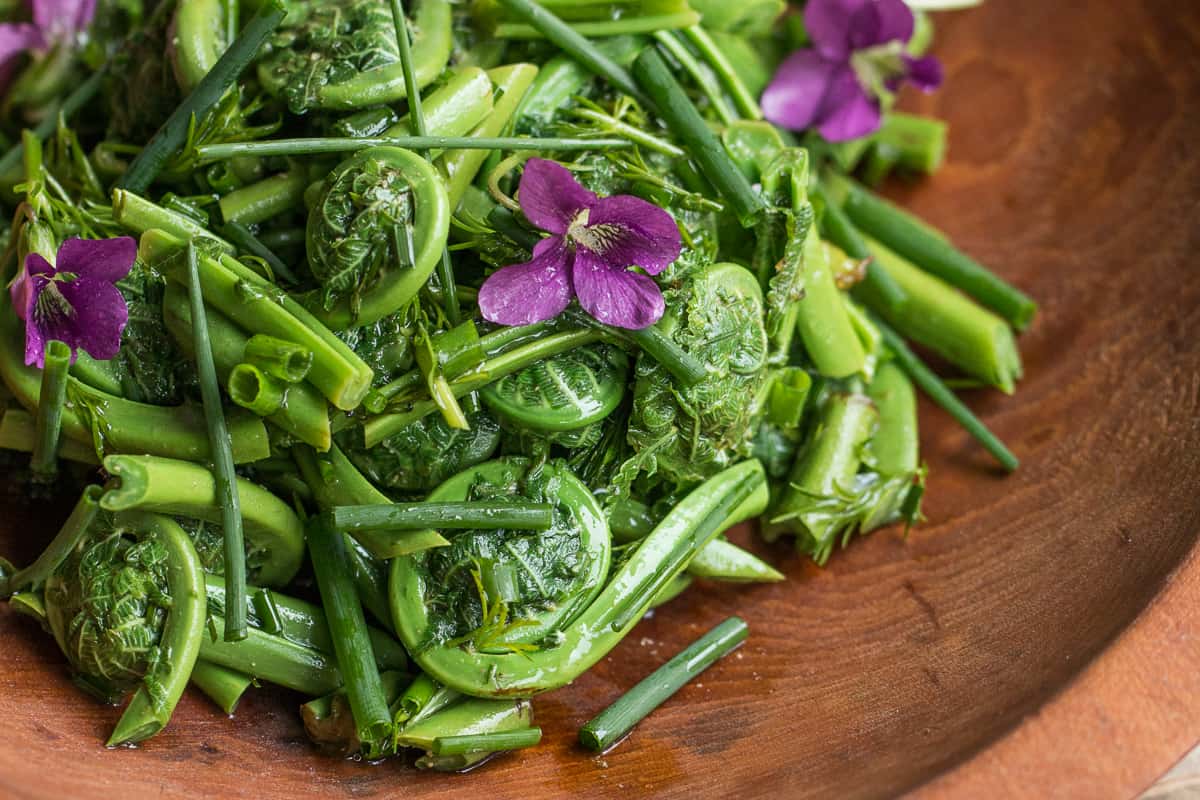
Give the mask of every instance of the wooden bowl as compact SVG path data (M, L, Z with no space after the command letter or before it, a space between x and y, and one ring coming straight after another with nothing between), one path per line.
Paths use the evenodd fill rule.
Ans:
M767 552L790 573L786 584L752 588L704 586L658 612L577 685L536 700L544 745L462 776L425 774L398 763L373 766L318 757L301 732L294 695L253 691L234 719L226 719L202 697L188 694L166 732L137 750L105 751L102 744L118 711L94 704L73 687L50 639L6 609L0 612L0 715L7 733L0 755L0 796L49 798L295 796L512 797L879 797L916 788L922 797L1045 796L1130 797L1146 786L1200 737L1200 565L1195 551L1200 519L1200 281L1195 260L1200 249L1200 6L1190 3L1009 0L941 18L938 51L949 72L944 89L911 105L952 122L950 163L938 177L901 194L913 208L1041 301L1043 312L1022 342L1028 374L1015 399L979 392L968 399L1023 460L1021 471L1006 478L968 436L932 407L922 408L924 454L930 466L928 521L906 538L898 530L874 534L818 569L780 548ZM751 624L749 643L678 694L607 756L589 756L574 743L577 727L695 636L734 612ZM32 512L14 499L4 504L0 552L29 558L65 513L65 505Z

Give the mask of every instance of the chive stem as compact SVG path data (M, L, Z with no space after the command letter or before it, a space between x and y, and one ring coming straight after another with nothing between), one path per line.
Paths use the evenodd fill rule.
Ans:
M606 79L622 92L632 97L645 107L650 107L650 103L628 71L607 56L593 43L552 12L533 0L498 0L499 4L511 13L540 32L549 41L560 48L591 72Z
M662 45L693 79L709 101L713 110L726 126L738 119L736 112L731 108L725 98L721 87L707 66L700 63L675 31L657 31L653 38Z
M550 529L553 523L552 515L553 507L548 504L505 500L499 501L428 502L345 506L334 507L331 511L334 527L349 534L361 530L384 530L405 531L434 529L505 529L543 531Z
M752 120L763 120L763 113L754 95L745 84L725 55L702 26L696 25L682 30L684 34L709 65L723 84L742 116Z
M224 536L224 573L229 584L224 633L225 641L239 641L247 636L247 607L246 584L247 579L241 510L233 458L209 336L205 306L200 284L198 256L194 241L189 241L187 247L188 286L190 299L195 359L210 447L214 462L213 471Z
M748 637L748 625L739 617L730 617L679 653L590 721L580 731L580 741L589 750L601 752L614 745L645 717L689 682L721 658L731 652Z
M57 475L59 442L61 437L62 418L66 400L67 379L71 361L71 348L62 341L52 340L45 345L44 361L36 420L36 434L30 466L33 480L38 483L52 483Z
M949 413L968 433L982 444L1000 463L1009 472L1015 471L1019 465L1018 459L986 426L907 345L901 336L887 324L875 316L874 321L883 336L885 343L895 356L896 360L917 386L923 391L939 406Z
M542 731L537 726L509 731L439 737L433 740L431 748L432 753L437 756L461 755L516 750L535 746L541 741Z
M361 138L329 137L300 138L228 143L198 146L196 152L202 164L245 156L295 156L346 153L381 146L393 146L415 151L447 150L560 151L565 152L631 148L635 142L617 138L549 138L515 137L392 136Z
M220 99L258 52L261 46L287 14L281 0L267 0L191 93L172 113L130 165L118 184L119 188L128 189L140 194L145 192L172 154L177 153L184 145L193 122L204 116Z
M239 363L230 372L227 384L227 390L230 397L236 404L262 417L268 417L280 411L284 405L288 385L267 374L256 365L249 363Z
M391 717L380 673L376 663L361 602L348 568L343 537L331 526L329 518L323 514L311 520L306 530L312 564L333 640L333 645L360 740L368 745L382 742L391 732Z
M868 263L864 280L852 290L856 297L872 306L885 308L889 310L898 310L906 300L905 292L900 286L883 268L876 264L865 239L839 205L828 201L820 187L817 185L809 188L815 198L819 198L823 207L819 225L821 236L844 251L851 258Z
M683 142L702 171L736 214L743 227L752 227L765 208L762 198L756 193L745 176L732 160L723 146L689 98L660 54L653 48L647 48L638 58L634 65L634 73L640 83L656 104L659 112L673 133Z

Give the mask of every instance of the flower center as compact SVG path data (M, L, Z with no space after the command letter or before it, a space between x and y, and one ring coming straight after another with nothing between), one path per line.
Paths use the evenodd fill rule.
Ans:
M624 229L620 225L609 223L598 224L589 226L590 210L584 209L577 214L568 227L566 236L569 241L598 255L603 255L613 243L619 239Z
M58 288L57 282L58 276L53 279L47 280L37 297L34 309L34 316L40 322L55 320L69 319L75 315L75 310Z
M851 55L850 62L859 82L870 95L882 101L892 97L893 91L889 85L906 76L907 66L904 60L905 44L899 41L891 41L883 44L856 51Z

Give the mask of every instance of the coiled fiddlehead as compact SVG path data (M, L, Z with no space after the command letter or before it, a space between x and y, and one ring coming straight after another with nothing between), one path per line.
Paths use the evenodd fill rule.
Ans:
M449 205L444 184L426 160L411 152L392 147L378 147L360 151L332 171L310 213L306 232L309 266L321 287L315 300L316 313L334 329L371 323L399 310L412 299L436 267L449 226Z
M109 740L110 745L139 741L157 733L168 721L196 661L205 618L204 581L199 559L186 533L170 518L151 514L100 514L44 585L47 622L80 681L107 700L115 701L132 689L137 691Z
M687 278L681 288L666 292L667 312L659 326L672 335L676 342L707 365L708 376L688 389L676 386L668 372L652 358L639 358L628 440L638 450L654 450L657 470L677 484L691 485L714 475L750 454L754 424L762 404L759 398L765 385L768 349L761 290L750 272L735 264L716 264L701 269Z
M284 98L293 113L300 114L312 109L347 110L392 103L407 96L389 2L385 0L302 0L289 3L289 13L271 41L258 69L259 79L269 93ZM421 0L411 27L416 33L413 43L414 68L418 86L423 88L437 78L450 59L452 43L451 9L448 0Z

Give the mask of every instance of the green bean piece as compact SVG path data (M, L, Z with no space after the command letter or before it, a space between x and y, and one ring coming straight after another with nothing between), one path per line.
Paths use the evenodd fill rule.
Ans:
M693 576L706 579L740 583L777 582L784 580L785 576L769 564L751 553L724 539L718 538L713 540L700 550L687 567L687 573Z
M61 120L64 123L72 119L76 113L93 99L101 87L108 73L108 66L106 65L91 74L87 79L75 89L60 103L52 104L32 132L32 136L39 142L45 141L55 131ZM0 176L5 175L20 164L25 153L25 141L23 139L0 156Z
M933 350L972 376L1011 395L1023 371L1019 351L1012 330L1006 322L934 276L926 273L882 245L872 241L870 245L879 265L904 289L908 301L898 310L875 309L891 325L905 336Z
M230 243L218 237L201 224L189 216L156 204L129 190L117 188L112 191L112 206L114 219L117 223L134 232L140 234L152 229L163 230L182 240L193 239L200 239L232 254L234 249Z
M192 670L191 682L222 709L228 715L233 715L240 700L246 691L253 683L253 678L248 675L220 665L202 660L198 660Z
M342 538L334 529L326 517L313 518L306 530L312 563L333 639L334 650L345 681L345 686L360 740L369 746L382 742L391 732L391 716L369 637L362 606L348 571Z
M250 20L212 68L167 119L129 166L117 186L139 194L144 193L157 176L169 157L180 150L186 141L193 120L203 117L220 99L254 57L269 35L284 18L287 12L280 0L265 0L254 18Z
M877 470L886 475L899 475L915 473L919 467L919 442L917 426L917 410L915 390L902 368L891 362L886 362L879 367L875 377L868 386L868 393L879 412L879 426L869 445L872 465Z
M0 417L0 448L22 452L32 453L36 439L36 421L34 416L19 408L7 408ZM100 462L93 447L68 438L60 441L58 454L61 459L94 466L98 466Z
M240 406L260 416L268 417L280 411L284 404L287 391L287 384L267 374L254 364L242 363L237 365L230 371L226 388L231 399Z
M918 387L923 391L938 405L945 410L993 455L1008 472L1015 471L1019 465L1018 459L970 410L938 376L924 364L907 345L902 337L882 320L875 319L876 324L880 330L888 347L892 351L900 365Z
M787 367L776 372L768 396L766 412L769 422L781 428L793 430L799 427L804 415L813 382L811 375L801 368Z
M225 7L227 0L193 0L189 2L176 4L172 25L172 65L181 89L189 93L215 65L224 49L232 39L225 39L231 23L233 32L236 37L236 22L227 19L230 15Z
M855 225L899 255L968 294L997 313L1019 331L1026 329L1037 312L1037 304L1026 295L953 246L945 237L911 215L849 180L831 175L823 177L831 200L840 204Z
M335 406L344 410L354 410L370 388L374 373L357 355L299 303L232 258L222 256L219 260L202 255L199 259L199 273L205 300L250 332L268 334L313 350L314 362L308 378ZM181 283L185 280L177 254L181 242L156 229L143 235L140 248L141 257L150 264L161 264L169 277Z
M810 228L804 247L805 295L798 305L797 327L809 356L821 374L833 378L845 378L864 371L866 363L866 354L855 332L835 280L832 267L815 228Z
M224 635L226 641L238 641L246 637L246 574L245 551L237 479L209 337L204 303L199 276L198 256L194 241L189 241L187 248L187 261L196 365L211 448L214 455L215 494L222 511L222 525L224 536L224 573L234 586L228 606Z
M244 350L244 357L247 362L254 364L272 377L291 383L298 383L306 378L312 366L313 356L312 351L294 343L258 333L247 340Z
M432 699L421 714L415 717L397 733L395 741L398 746L421 748L430 751L436 738L447 736L492 733L528 728L532 721L532 709L530 703L520 700L465 697L452 693L449 697L450 702L435 708Z
M501 732L438 737L433 740L431 750L434 756L448 756L495 752L522 749L535 746L541 741L542 731L538 726Z
M810 188L814 198L818 199L823 209L818 223L822 237L842 250L851 258L869 262L863 280L853 290L855 296L872 307L894 311L900 309L906 298L904 291L884 269L876 264L865 239L839 205L829 202L819 184Z
M71 347L58 340L51 340L45 344L44 363L36 422L36 436L30 465L33 481L41 483L52 483L57 476L59 443L62 427L62 419L66 396L68 373L71 363Z
M895 150L897 165L907 171L931 176L942 166L945 157L948 126L944 121L896 111L886 114L879 130L875 135L875 147L886 146Z
M221 229L222 234L245 253L262 259L270 268L273 274L290 284L295 285L300 282L294 272L269 248L264 244L244 225L238 222L227 222Z
M390 531L409 531L429 528L442 529L507 529L540 531L549 529L552 524L552 507L546 503L482 501L399 503L374 505L337 506L330 511L334 528L350 533L359 530Z
M274 636L250 626L246 639L236 642L228 642L218 637L205 634L200 636L200 659L249 675L253 678L314 696L325 695L342 687L342 677L333 656L291 641L281 636ZM209 613L213 627L225 624L220 615Z
M500 5L536 30L593 73L606 79L622 92L636 99L648 108L649 103L628 71L611 59L591 42L552 12L533 0L498 0Z
M669 128L685 145L703 173L729 205L743 227L752 227L765 210L763 201L731 159L721 143L692 103L664 60L653 48L647 48L638 58L634 65L634 74L652 100Z
M745 84L723 51L719 48L706 29L699 24L684 29L683 33L709 65L732 98L742 117L752 120L763 120L763 113L754 94Z
M267 418L272 424L321 451L328 450L332 442L329 407L323 395L309 382L294 384L287 391L286 401L281 409ZM231 372L242 360L250 338L226 316L209 308L207 314L213 355L219 378L227 382ZM178 284L168 283L163 298L163 319L184 353L191 353L191 315L187 294ZM264 453L262 459L270 454Z
M248 225L263 223L291 210L302 206L305 191L310 184L304 170L294 169L288 172L278 174L225 194L219 201L221 216L226 225L233 223ZM261 156L275 155L255 148L241 149L234 147L228 157ZM205 163L205 153L209 152L206 146L196 149L201 163ZM220 144L207 147L220 147Z
M731 617L690 645L583 726L580 732L580 741L589 750L603 752L615 744L655 709L702 672L740 645L748 637L748 625L739 617Z
M89 486L83 492L66 521L46 548L30 566L7 575L0 572L0 598L7 598L18 592L40 588L86 535L99 510L99 503L102 490L95 486Z
M330 656L334 655L333 640L325 613L321 606L262 587L250 587L251 599L249 621L252 627ZM402 670L408 666L407 654L391 634L374 627L367 627L377 665L381 671ZM223 613L226 593L226 583L220 576L206 575L206 589L210 610L219 615Z
M400 725L416 716L425 709L439 689L439 685L425 673L420 673L408 686L394 705L394 717L396 724Z
M185 517L215 523L223 522L222 500L214 473L200 464L150 456L117 455L105 458L104 466L110 477L100 506L112 512L138 510ZM270 492L244 478L238 477L237 488L245 534L256 554L256 581L269 586L282 586L290 582L300 568L304 550L302 523L288 504Z

